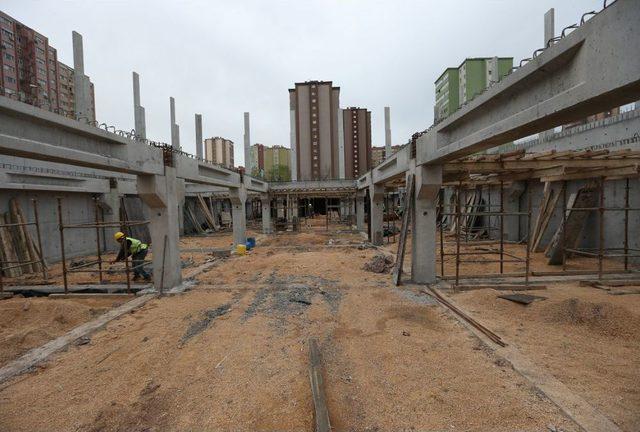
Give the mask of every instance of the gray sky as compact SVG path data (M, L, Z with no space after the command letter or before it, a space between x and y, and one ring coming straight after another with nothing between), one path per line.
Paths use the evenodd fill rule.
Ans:
M556 33L565 26L579 21L581 13L602 8L602 0L408 0L388 1L368 0L210 1L2 0L2 10L48 37L50 44L57 48L60 60L72 66L71 30L76 30L84 36L85 70L95 84L97 119L125 130L133 128L133 111L131 70L141 74L141 100L147 114L147 134L150 139L170 142L169 96L176 97L177 121L181 129L181 144L186 151L195 153L194 112L203 114L204 137L221 136L234 140L236 165L243 165L243 111L251 111L252 143L289 145L288 89L296 82L311 80L331 80L341 88L341 107L356 106L365 107L372 111L373 145L384 145L383 106L391 106L393 144L405 143L413 132L425 129L433 122L434 82L446 67L459 65L465 57L512 56L516 63L543 45L543 15L551 6L556 9Z

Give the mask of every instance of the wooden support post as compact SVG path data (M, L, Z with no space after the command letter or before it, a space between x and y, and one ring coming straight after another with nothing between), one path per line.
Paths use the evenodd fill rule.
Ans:
M321 357L316 338L311 338L309 341L309 358L310 362L309 369L310 382L314 406L315 432L331 432L331 427L324 389L324 383L322 375Z
M68 286L67 273L65 252L64 243L64 229L62 213L62 198L57 198L58 204L58 216L59 226L60 240L60 244L62 263L62 271L63 275L64 291L66 295L68 292Z

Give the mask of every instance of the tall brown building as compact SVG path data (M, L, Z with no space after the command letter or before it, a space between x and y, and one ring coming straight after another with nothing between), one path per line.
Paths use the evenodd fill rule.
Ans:
M364 108L354 107L350 107L342 110L343 116L344 142L345 178L349 179L358 178L361 174L365 173L372 168L372 151L371 128L371 112Z
M59 109L67 111L72 119L75 110L73 69L58 61L57 50L48 44L48 38L0 11L0 94L12 98L53 111ZM95 118L95 101L92 83L90 83L92 116Z
M339 146L338 127L339 99L340 87L334 87L331 81L308 81L303 83L296 83L294 89L289 89L291 120L292 161L294 165L293 169L297 175L294 179L299 180L318 180L339 178Z

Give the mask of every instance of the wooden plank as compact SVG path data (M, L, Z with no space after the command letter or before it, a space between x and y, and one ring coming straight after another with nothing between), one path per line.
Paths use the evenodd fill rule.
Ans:
M531 235L531 239L529 242L529 246L532 251L535 249L535 245L539 236L543 219L549 205L550 199L553 192L551 188L551 183L546 182L544 186L543 194L543 198L537 214L535 222L533 231Z
M397 287L401 282L406 245L406 241L407 237L409 224L411 223L411 214L413 211L413 205L415 196L414 174L408 176L405 208L403 214L402 224L396 257L392 274L393 282Z
M21 228L26 241L27 249L30 261L40 260L40 258L36 251L34 247L34 243L33 239L30 234L27 226L23 226L19 228ZM26 223L26 218L25 218L20 205L18 201L14 200L17 217L20 223ZM40 272L42 269L40 263L33 263L31 265L33 272Z
M533 285L509 284L471 284L469 285L457 285L455 288L456 291L468 291L484 289L491 289L501 291L522 291L539 290L543 290L547 289L546 285Z
M533 246L533 252L542 252L541 243L542 239L547 229L556 207L560 197L564 192L565 185L563 184L557 194L554 190L554 195L551 202L546 209L546 213L543 218L540 230Z
M17 253L14 247L14 242L12 241L11 234L8 227L0 227L0 240L4 255L6 261L17 261L18 259ZM17 277L21 275L22 271L20 267L16 267L5 271L5 275L8 277ZM9 215L5 213L6 214L0 215L0 224L5 224L10 223L10 219ZM5 264L6 268L14 264Z
M31 260L27 246L27 242L24 231L21 226L14 226L9 229L13 232L14 243L19 261L29 262ZM16 201L14 197L10 201L10 213L11 223L16 224L21 223L16 210ZM25 264L20 267L23 274L27 274L32 273L33 267L29 264Z
M566 212L565 223L561 223L556 232L545 255L549 258L548 263L551 265L559 265L563 263L563 257L570 254L563 254L563 241L565 248L575 248L580 239L580 235L585 225L589 215L593 211L573 211L573 208L592 208L596 206L596 190L593 188L582 188L576 193L571 195Z
M308 342L309 348L309 361L310 359L309 372L314 407L315 432L330 432L331 429L329 416L324 389L324 383L322 375L321 357L316 338L310 338Z

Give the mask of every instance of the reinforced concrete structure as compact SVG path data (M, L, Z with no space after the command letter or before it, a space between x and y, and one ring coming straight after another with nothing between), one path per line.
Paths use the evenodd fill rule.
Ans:
M376 243L382 230L381 205L384 185L395 178L413 176L416 185L412 218L412 279L417 282L430 283L436 280L435 256L436 214L436 200L442 184L443 164L461 157L479 152L607 110L633 102L640 96L640 58L628 55L625 47L640 44L640 30L633 24L640 19L640 9L633 0L617 0L600 12L585 14L580 23L564 30L546 46L535 51L531 58L524 60L510 73L436 125L416 134L405 148L358 180L358 188L363 192L368 191L371 202L370 218L372 238Z
M413 136L407 146L355 181L356 226L363 230L365 222L365 208L369 207L369 223L372 243L378 244L382 242L385 187L412 178L415 187L411 196L412 253L411 276L416 283L430 283L436 281L437 200L451 165L459 163L467 156L638 100L640 96L640 58L628 55L628 46L640 46L640 10L634 0L617 0L599 13L589 15L569 31L565 30L546 47L535 51L532 57L441 122ZM193 188L227 188L231 203L235 244L245 242L245 205L248 194L260 194L263 214L270 214L270 184L239 172L201 161L171 146L152 143L137 136L110 132L7 98L0 98L0 154L8 157L62 164L76 171L97 170L110 173L115 179L106 190L104 178L82 179L75 187L57 174L6 173L9 182L17 186L38 183L63 181L67 188L93 187L112 203L121 183L133 188L150 210L150 228L153 247L154 282L164 284L165 289L180 284L178 245L181 205L186 190ZM314 83L299 84L290 94L298 103L302 92L307 92L305 113L296 103L296 133L312 125L313 104L330 103L328 111L337 113L337 94L331 83ZM550 180L561 175L585 175L577 164L567 171L562 167L548 166L544 178ZM605 176L592 166L588 175ZM298 146L298 155L312 156L312 147L304 154ZM268 217L262 220L265 232L269 232ZM328 188L320 179L314 189ZM637 166L623 168L628 173L637 170ZM299 172L313 173L311 164L307 164L308 170ZM330 120L322 131L331 131ZM557 144L557 151L561 151L566 144ZM305 127L301 119L308 115ZM577 134L570 139L581 140Z
M352 107L342 110L344 134L344 152L345 178L350 179L356 178L362 173L367 171L372 167L371 142L371 113L366 108Z

